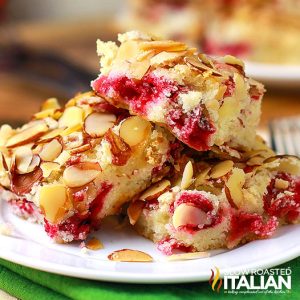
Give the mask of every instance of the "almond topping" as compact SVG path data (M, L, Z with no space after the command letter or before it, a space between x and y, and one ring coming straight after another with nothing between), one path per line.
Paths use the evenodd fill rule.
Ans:
M135 116L127 118L124 122L121 123L120 128L120 137L131 147L135 146L141 143L147 139L151 132L151 125L149 121L143 119L143 118L136 116Z
M102 243L99 239L95 238L93 238L89 240L86 244L86 248L88 248L88 249L96 251L97 250L103 249L104 247Z
M91 114L85 119L84 124L84 128L86 133L92 137L95 138L103 136L111 127L113 127L116 121L116 116L113 114L98 113L96 112Z
M127 212L129 219L131 225L135 225L140 216L145 205L145 202L140 200L136 200L138 201L131 202L127 210Z
M190 160L186 165L183 172L182 178L181 185L180 184L181 189L186 189L192 184L193 178L193 166Z
M60 165L58 163L52 162L43 162L40 167L41 167L43 174L43 176L44 178L48 178L51 174L54 171L58 171L60 169Z
M39 155L43 161L52 161L56 159L62 152L63 147L62 146L60 142L56 139L53 139L52 141L44 145Z
M153 260L153 258L151 256L144 252L136 250L127 249L123 249L121 250L115 251L108 256L108 259L113 261L124 262L152 262Z
M230 194L229 201L229 203L231 199L234 202L235 206L239 208L240 207L242 203L244 198L243 191L242 189L245 182L245 174L243 170L236 168L234 168L231 175L226 183L226 187L227 187Z
M221 73L209 67L202 63L198 57L191 56L189 57L185 57L184 60L187 64L192 66L204 72L207 71L208 71L215 75L220 76L224 76Z
M276 178L275 181L275 188L279 189L283 189L284 190L288 188L289 186L289 182L285 180Z
M210 173L210 177L214 179L219 178L225 175L231 171L233 167L234 164L233 161L229 160L227 160L219 163L213 167Z
M195 181L195 185L196 187L205 183L207 178L208 178L208 174L211 169L210 167L206 167L206 168L202 170L196 178Z
M40 138L39 142L42 143L50 141L55 138L61 135L62 133L65 129L66 128L56 128L58 129L53 129L55 130L50 131L44 135Z
M83 116L84 112L81 108L73 106L66 108L59 120L59 127L66 127L71 128L82 124L83 120Z
M167 51L171 52L176 51L183 51L187 49L187 47L184 43L180 42L172 41L173 40L169 40L167 41L157 41L141 42L139 45L140 49L145 50L149 50L154 49L160 51Z
M83 162L78 164L69 166L70 167L66 168L63 174L63 178L65 182L68 187L79 187L83 186L92 181L101 173L101 168L99 164L97 163Z
M46 132L48 131L48 126L44 123L38 123L23 130L14 135L10 138L8 140L6 144L6 148L11 148L27 144L28 143L36 140L40 137Z
M39 201L41 209L45 216L47 220L54 224L59 223L70 208L71 208L69 198L68 200L67 190L65 186L61 184L54 184L50 185L42 186L40 190L39 197Z
M145 191L143 192L139 198L139 199L143 201L147 201L151 200L156 199L170 188L171 184L169 180L163 180L161 181L156 183L149 188Z
M24 147L20 147L15 151L15 155L16 169L19 174L24 174L29 173L28 170L30 165L32 161L33 155L32 150L28 147L22 146Z
M70 154L74 155L75 154L81 153L89 150L93 147L92 146L89 142L89 144L85 144L79 147L74 148L70 150Z
M194 225L196 226L209 224L209 220L207 214L202 210L194 206L183 203L178 206L175 210L172 218L173 224L173 225L176 229L180 227L180 226L189 225Z
M170 261L188 260L190 260L204 258L210 257L210 253L208 252L192 252L192 253L174 254L167 257L167 260Z
M50 98L48 99L42 104L41 109L42 111L49 110L54 110L59 109L61 108L59 104L57 99L55 98Z

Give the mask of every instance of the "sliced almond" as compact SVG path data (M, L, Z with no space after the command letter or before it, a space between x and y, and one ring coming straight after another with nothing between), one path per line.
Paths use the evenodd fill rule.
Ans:
M123 249L121 250L115 251L108 256L108 259L113 261L124 262L152 262L153 260L153 258L151 256L144 252L136 250L127 249Z
M149 188L140 195L139 199L143 201L147 201L151 200L156 199L170 188L171 184L169 180L163 180L161 181L156 183Z
M74 148L70 150L70 154L72 155L84 152L89 150L92 149L92 145L89 143L90 144L85 144L79 147Z
M44 161L54 161L62 152L63 148L61 144L57 139L54 139L48 143L44 145L40 153L39 154L40 158Z
M275 180L275 188L284 190L288 188L289 186L289 182L285 180L277 178Z
M86 133L92 137L95 138L103 136L111 127L113 127L116 121L116 117L114 114L98 113L96 112L91 114L85 119L84 124L84 128Z
M130 41L123 42L120 46L117 53L116 60L116 61L129 60L134 58L138 56L139 52L138 43L137 41L128 40Z
M94 180L101 172L101 168L99 164L95 163L94 163L85 162L70 166L66 168L63 174L63 178L65 182L68 187L80 187L85 185Z
M180 188L184 190L185 189L186 189L192 184L193 180L193 166L190 160L186 165L183 172Z
M253 156L255 157L251 157L247 162L247 165L250 166L254 166L261 165L263 164L264 158L260 156Z
M99 239L95 238L91 238L93 239L88 240L86 244L86 248L88 248L88 249L96 251L97 250L103 249L104 247L102 243Z
M169 62L178 60L186 54L186 51L176 52L168 52L164 51L159 53L150 59L150 64L155 66L168 63Z
M77 148L83 145L84 141L84 137L82 132L74 132L68 135L63 137L63 138L64 149L71 150L69 149Z
M219 72L209 67L202 63L198 57L194 56L189 56L184 58L185 63L194 67L198 69L199 70L204 71L202 72L208 71L215 75L220 76L224 76Z
M42 143L48 142L57 137L59 137L66 128L59 128L55 129L51 131L50 131L44 135L39 139L39 142Z
M146 60L132 62L129 66L129 72L131 76L132 77L139 80L142 79L145 74L146 74L150 67L150 60L148 59L144 59Z
M208 174L211 169L210 167L207 167L203 169L197 176L195 180L195 185L196 187L205 183L208 178Z
M210 253L208 252L192 252L192 253L174 254L167 257L167 260L170 261L190 260L205 258L210 257Z
M53 116L55 112L55 110L50 109L48 110L44 110L34 114L34 118L39 120L44 119L51 117L53 117Z
M245 183L245 174L243 170L236 168L234 168L231 175L227 181L226 183L226 187L227 187L230 194L229 200L233 199L231 200L234 202L235 206L239 208L242 204L244 199L243 190L242 191L243 186Z
M62 137L67 136L71 134L81 130L82 128L82 124L77 124L77 125L69 127L63 130L63 132L61 134Z
M41 167L43 173L43 177L46 178L48 178L54 170L55 171L61 170L60 169L60 165L58 163L52 162L43 162L40 167Z
M82 109L78 107L73 106L66 108L59 120L59 127L66 127L71 128L75 126L81 125L83 121L83 117L84 113L83 109Z
M10 125L5 124L1 126L0 131L0 146L4 146L7 142L7 141L10 137L14 135L14 131Z
M29 173L29 167L32 161L33 155L32 150L28 147L23 146L16 149L15 153L16 169L19 174L24 174Z
M36 140L48 131L48 126L43 122L44 123L39 123L29 127L21 131L9 138L6 144L7 149L8 148L12 148L17 146L21 146Z
M131 225L135 225L139 218L145 205L145 202L140 200L136 200L138 201L131 202L128 208L127 207L127 212L129 219Z
M183 51L187 49L188 48L187 45L181 42L171 41L173 40L169 40L167 41L156 41L142 42L139 44L139 48L143 50L150 50L154 49L160 51L167 51L171 52L176 51Z
M214 166L211 170L210 175L211 178L216 179L221 177L225 175L231 171L233 167L234 164L233 161L229 160L225 160L227 161L223 161Z
M67 212L71 209L71 204L68 198L67 190L65 186L61 184L54 184L52 185L46 185L41 187L39 194L39 201L40 207L47 220L53 224L59 223L64 217Z
M121 123L120 130L120 137L131 147L133 147L141 143L147 139L151 132L151 125L149 121L145 120L142 118L137 116L133 116L128 118L124 121Z
M55 98L50 98L48 99L42 104L41 109L42 111L46 110L50 110L54 109L53 110L59 109L62 107L59 104L57 99Z
M210 222L206 213L202 210L194 206L187 204L183 203L178 206L175 210L172 219L173 225L176 229L180 227L180 226L189 225L199 226L209 224Z
M65 150L55 159L54 163L55 162L57 163L61 166L65 164L71 156L69 152Z

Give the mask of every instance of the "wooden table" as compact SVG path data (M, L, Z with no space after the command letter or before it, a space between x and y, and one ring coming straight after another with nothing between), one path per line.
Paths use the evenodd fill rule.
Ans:
M81 66L88 69L92 72L97 73L99 66L99 62L96 52L96 47L95 42L97 38L108 39L113 39L116 35L117 29L112 27L109 21L101 18L97 20L92 20L73 23L59 23L53 24L49 23L12 25L2 26L0 33L0 41L17 42L31 47L40 51L49 51L56 53ZM62 100L67 96L62 93L45 86L38 86L34 83L12 73L4 72L0 71L0 120L13 122L28 120L32 114L38 110L41 102L45 99L49 97L55 96ZM300 114L300 88L292 91L286 90L275 90L267 87L268 90L263 101L261 127L264 128L270 119L280 117Z

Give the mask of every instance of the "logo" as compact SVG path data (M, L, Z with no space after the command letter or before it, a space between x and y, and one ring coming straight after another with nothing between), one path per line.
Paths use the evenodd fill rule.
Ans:
M213 269L211 269L212 274L209 280L209 284L211 285L213 291L219 293L221 287L223 282L222 278L220 278L220 271L218 267L215 267L216 271L216 275ZM219 283L217 282L219 281ZM218 283L218 285L216 284ZM217 285L217 288L216 286Z

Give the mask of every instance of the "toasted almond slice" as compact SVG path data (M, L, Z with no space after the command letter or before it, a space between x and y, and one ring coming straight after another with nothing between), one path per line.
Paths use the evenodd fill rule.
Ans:
M153 258L151 256L144 252L136 250L127 249L123 249L121 250L115 251L108 256L108 259L113 261L124 262L152 262L153 260Z
M164 51L159 53L150 59L150 64L155 66L178 60L186 54L186 51L174 52L168 52Z
M92 137L95 138L103 136L111 127L113 127L116 121L116 117L114 114L100 113L95 112L91 114L85 119L84 124L84 128L86 133Z
M70 127L69 127L65 129L64 130L61 134L62 137L67 136L78 131L82 129L82 124L77 124L77 125Z
M163 180L156 183L150 187L140 195L139 199L143 201L148 201L153 199L157 199L159 196L165 192L170 188L171 184L169 180Z
M63 139L64 149L69 150L75 148L77 148L83 145L84 141L84 137L82 132L74 132L68 135L63 137Z
M192 66L204 72L207 71L208 71L215 75L220 76L224 76L219 72L209 67L202 63L197 57L193 56L187 56L189 57L185 57L184 60L187 64Z
M167 257L167 260L170 261L188 260L192 260L197 259L210 257L210 253L208 252L192 252L192 253L174 254Z
M284 190L288 188L289 186L289 182L285 180L277 178L275 180L275 188Z
M49 110L54 110L59 109L61 108L59 104L57 99L55 98L50 98L48 99L42 104L41 109L42 111Z
M50 223L56 224L60 222L63 218L66 213L70 208L70 202L68 198L67 190L65 186L61 184L55 184L51 185L46 185L41 187L39 194L39 201L40 207L46 218Z
M41 143L49 142L50 141L55 138L61 135L62 133L66 128L58 128L56 129L55 129L51 131L50 131L41 137L38 142Z
M136 116L135 116L127 118L124 122L121 123L120 128L120 137L131 147L135 146L141 143L147 139L151 132L151 125L149 121L143 119L143 118Z
M69 152L65 150L55 159L54 163L55 162L57 163L61 166L65 164L71 156Z
M233 167L234 164L233 161L229 160L227 160L219 163L212 168L210 173L210 177L214 179L219 178L225 175L231 171Z
M41 167L43 174L43 176L44 178L48 178L51 174L54 171L58 171L60 169L60 165L58 163L52 162L43 162L40 167Z
M61 144L57 139L54 139L48 143L44 145L40 153L39 154L40 158L45 161L52 161L56 159L62 152L63 148Z
M48 131L48 126L43 122L42 122L29 127L21 131L9 138L6 144L6 148L11 148L24 145L28 143L36 140Z
M150 50L154 49L160 51L167 51L171 52L176 51L183 51L188 49L187 45L181 42L171 41L173 40L170 40L166 41L157 41L141 42L139 45L140 49L145 50Z
M190 160L186 165L183 172L182 178L181 185L180 184L181 189L186 189L192 184L193 178L193 166Z
M14 135L14 131L10 125L5 124L1 126L0 131L0 146L5 146L5 143L6 145L8 139L12 136Z
M39 120L42 119L47 119L45 118L52 117L54 115L55 111L54 109L47 109L49 110L44 110L34 114L34 118Z
M148 59L149 60L138 61L130 63L129 68L129 72L131 76L132 77L136 79L142 79L145 74L146 74L150 67L150 60Z
M95 238L93 238L89 240L86 244L86 248L88 248L88 249L96 251L97 250L103 249L104 247L102 243L99 239Z
M79 147L74 148L70 150L70 153L71 155L81 153L89 150L92 149L92 145L89 143L90 144L85 144Z
M175 210L172 219L173 225L176 229L180 227L180 226L189 225L203 225L210 224L210 222L206 213L202 210L194 206L183 203L178 206Z
M243 170L236 168L234 168L231 175L225 185L227 187L230 194L231 195L227 195L227 199L229 197L229 201L232 199L236 207L240 207L244 199L243 191L242 188L245 182L245 174Z
M69 166L70 167L66 168L63 174L63 178L65 182L68 187L80 187L85 185L94 180L101 172L101 168L99 164L97 163L96 163L83 162L78 164Z
M40 164L41 160L39 156L40 155L33 155L32 160L28 168L28 173L29 173L35 170Z
M24 174L29 173L28 169L32 161L33 155L32 151L29 147L23 146L18 148L17 148L15 152L16 168L17 172L20 174Z
M255 156L253 157L252 157L246 162L248 166L252 166L261 165L263 164L264 158L260 156Z
M59 127L66 127L71 128L82 124L83 120L84 110L78 107L73 106L71 107L66 108L59 120Z
M121 44L117 52L116 61L126 60L125 61L135 58L139 53L138 43L139 42L130 40Z
M195 185L196 187L205 183L206 179L208 178L208 174L211 169L210 167L207 167L201 171L198 175L195 180Z
M145 205L145 202L140 200L135 201L131 202L127 210L127 212L129 219L131 225L135 225L135 224L139 218Z

